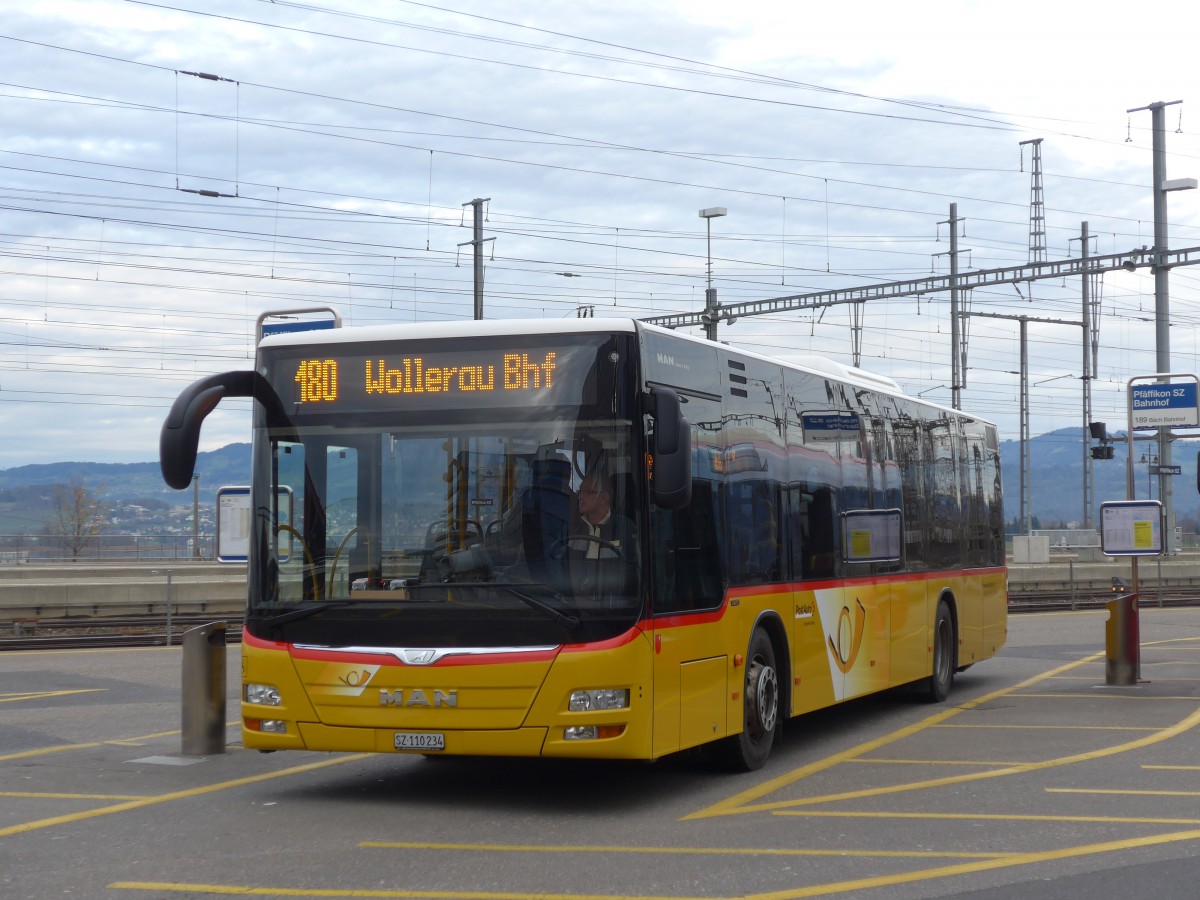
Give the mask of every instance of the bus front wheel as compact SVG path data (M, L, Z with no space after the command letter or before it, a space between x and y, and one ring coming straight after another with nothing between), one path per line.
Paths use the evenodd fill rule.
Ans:
M741 733L724 739L717 747L719 759L728 768L739 771L753 771L763 767L768 757L776 735L780 709L780 692L773 644L764 630L756 629L752 636L746 657L743 699L744 719Z

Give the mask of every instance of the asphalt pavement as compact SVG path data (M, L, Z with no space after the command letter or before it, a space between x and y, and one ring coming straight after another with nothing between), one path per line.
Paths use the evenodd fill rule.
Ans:
M1196 900L1200 886L1200 609L1141 609L1141 681L1126 687L1105 682L1104 611L1012 616L1009 643L999 656L960 674L947 704L921 705L899 691L789 721L767 767L745 776L714 772L692 753L650 764L310 753L261 754L241 748L236 724L240 648L228 646L225 752L186 757L181 751L181 648L0 653L0 896L7 898L341 897L578 900L585 898L877 898L881 900L1058 898Z

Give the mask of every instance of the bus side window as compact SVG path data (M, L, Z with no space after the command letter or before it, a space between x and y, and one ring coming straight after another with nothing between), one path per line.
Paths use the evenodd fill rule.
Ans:
M778 581L780 577L780 553L778 504L771 496L771 487L767 482L730 484L726 504L730 550L729 573L731 583L741 585L763 584Z
M797 525L799 532L796 539L800 576L805 579L834 577L838 553L833 490L827 485L806 490L802 487L797 493Z
M755 580L761 583L769 583L779 581L782 575L780 553L778 501L769 496L760 496L756 505L753 547L750 559L750 570Z
M690 506L679 510L665 510L655 507L652 512L655 565L655 594L653 601L655 613L673 613L715 608L722 602L723 582L720 566L717 505L719 500L712 481L694 480Z

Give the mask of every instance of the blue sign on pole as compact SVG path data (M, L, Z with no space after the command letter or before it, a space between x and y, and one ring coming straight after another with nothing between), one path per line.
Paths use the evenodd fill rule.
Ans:
M1131 386L1131 426L1138 428L1193 426L1200 424L1197 402L1197 385L1195 381L1145 384Z

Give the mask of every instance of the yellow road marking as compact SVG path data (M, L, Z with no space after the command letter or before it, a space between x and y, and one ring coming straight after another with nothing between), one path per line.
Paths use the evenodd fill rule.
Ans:
M88 743L71 744L18 752L0 756L0 762L8 761L75 750L95 748L101 746L101 742L92 742Z
M159 732L132 738L74 744L69 744L33 749L0 756L0 762L8 761L77 750L90 749L106 745L119 746L139 745L147 741L180 734L180 729L169 731Z
M944 726L946 721L963 712L977 708L1002 697L1010 697L1047 678L1091 662L1104 654L1096 654L1031 678L1021 683L938 713L920 722L798 769L684 817L685 820L799 807L848 800L858 800L1021 774L1103 758L1150 746L1177 736L1200 725L1200 708L1172 726L1160 729L1143 729L1152 733L1122 744L1058 758L928 780L783 801L756 803L751 802L789 786L817 772L823 771L930 728Z
M373 755L363 753L297 766L281 770L154 796L150 796L95 809L57 816L6 827L0 827L0 838L29 832L44 828L71 823L193 797L315 770L367 758Z
M865 757L846 761L847 763L873 765L927 765L1002 767L1007 767L1021 764L1017 761L989 761L922 759L905 759Z
M45 691L18 693L10 693L0 694L0 703L7 702L15 702L44 699L96 692L102 692L108 689L76 689L72 690Z
M611 894L572 894L552 893L445 891L385 889L310 889L188 883L132 882L114 882L107 887L116 890L137 890L199 894L253 896L327 898L383 898L387 900L488 900L723 900L715 897L652 896L644 895L627 898Z
M67 799L90 800L134 800L143 798L147 795L116 795L94 794L58 793L44 792L0 792L0 797L36 799Z
M851 791L799 799L744 806L727 814L742 812L767 811L849 800L856 800L959 784L1044 770L1121 754L1156 744L1184 733L1200 725L1200 709L1174 725L1142 738L1119 745L1053 759L1016 765L1001 769L970 773L925 781Z
M1014 814L886 812L795 810L780 810L772 815L812 818L847 818L937 820L958 821L992 820L998 821L1075 823L1200 825L1200 819L1188 818L1073 816ZM995 856L1009 855L999 853Z
M1143 765L1142 769L1155 770L1178 771L1200 771L1200 766L1178 765Z
M1011 855L1004 853L984 853L917 851L817 850L811 849L646 847L592 845L531 845L463 844L428 842L362 841L357 846L365 848L461 851L516 853L597 853L721 856L843 857L896 858L920 857L937 858L991 859ZM1188 820L1188 824L1200 824L1200 820Z
M1200 797L1200 791L1175 791L1153 790L1119 789L1082 789L1060 788L1047 788L1046 793L1069 794L1105 795L1140 796L1177 797Z
M1146 726L1139 727L1127 726L1095 726L1071 725L993 724L951 724L949 725L933 725L932 728L969 730L973 729L988 730L1038 730L1069 731L1129 731L1152 732L1159 729Z
M873 887L954 876L1009 867L1178 842L1200 840L1200 829L1033 853L1000 854L963 864L754 895L753 900L782 900L825 895ZM338 889L333 890L269 888L229 885L183 884L136 882L114 882L109 888L266 896L415 898L420 897L456 897L483 900L516 900L521 897L536 900L585 900L599 895L415 891ZM883 746L940 723L957 714L1038 681L1032 678L1029 682L927 718L924 722L838 755L804 768L774 781L789 784L809 774L858 757L870 749ZM999 772L974 773L963 777L896 786L883 792L903 790L1038 769L1102 756L1154 743L1196 726L1193 715L1171 727L1124 746L1041 763L1011 766ZM357 755L165 795L77 816L57 818L67 821L197 795L368 757L372 754ZM1099 659L1100 655L1062 667L1059 671ZM830 802L835 796L805 800L800 803ZM759 786L757 796L768 794ZM855 794L876 795L875 790ZM807 815L837 815L808 812ZM603 900L613 900L612 895L605 895ZM732 809L720 814L745 810Z
M1173 647L1163 648L1158 644L1171 643L1170 641L1157 641L1153 643L1142 644L1142 649L1147 650L1160 650L1164 649L1175 650L1182 650L1183 653L1200 653L1200 647ZM1195 637L1177 637L1176 641L1196 641Z
M1095 692L1097 693L1055 693L1045 694L1029 693L1015 694L1014 697L1024 699L1098 699L1136 701L1140 702L1151 701L1187 701L1194 702L1198 699L1194 696L1148 696L1143 694L1129 693L1119 694Z
M799 900L879 887L918 882L1061 860L1149 847L1165 844L1200 840L1200 829L1146 837L1134 838L1031 853L1019 853L995 860L982 860L943 867L812 886L795 890L786 890L745 896L744 900Z
M1007 688L1003 688L971 701L942 710L921 721L797 769L767 781L706 808L683 817L683 821L731 814L760 809L770 809L772 805L749 807L750 802L781 790L812 775L831 769L842 763L858 758L943 723L966 711L972 710L1038 684L1045 680L1104 658L1105 654L1098 653L1058 667Z
M900 884L920 882L1101 854L1200 840L1200 829L1036 852L1014 853L991 859L981 859L944 866L748 895L738 900L800 900ZM276 886L263 886L121 881L108 884L109 889L220 895L326 898L386 898L390 900L414 900L418 898L456 898L460 900L635 900L630 896L615 895L514 892L431 891L410 890L287 888ZM636 895L636 900L701 900L693 897ZM703 900L734 900L730 898L708 897Z

